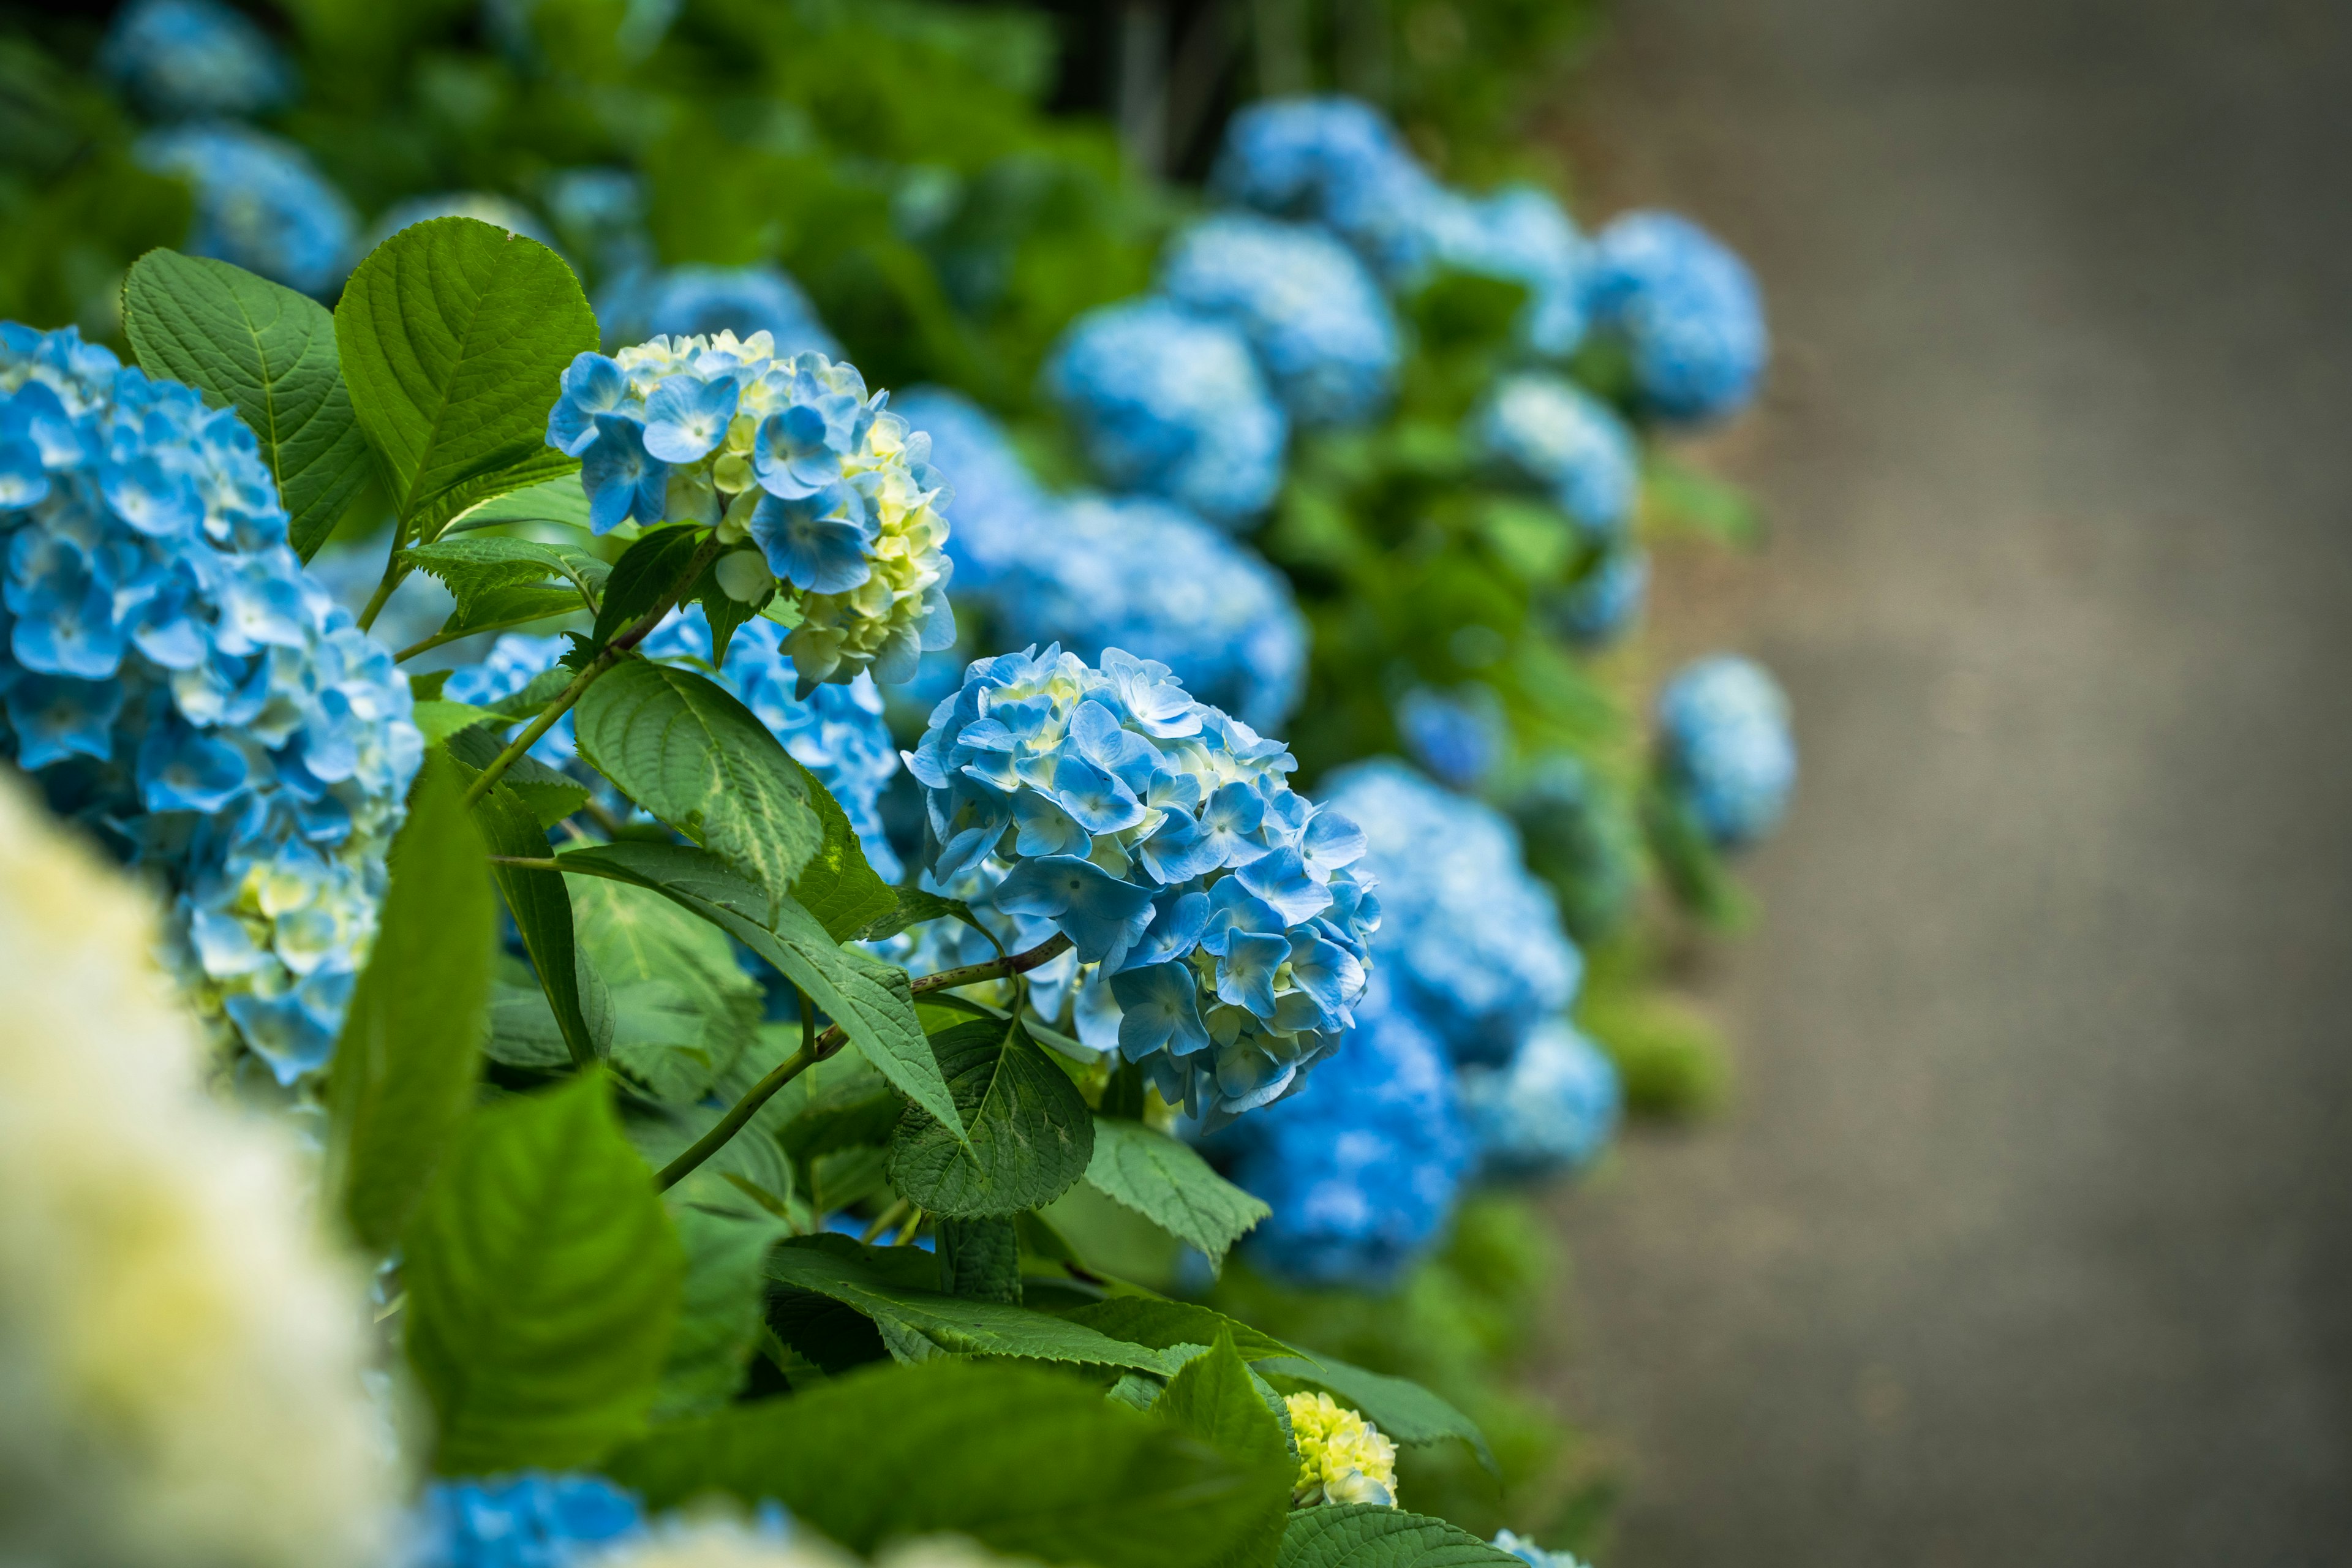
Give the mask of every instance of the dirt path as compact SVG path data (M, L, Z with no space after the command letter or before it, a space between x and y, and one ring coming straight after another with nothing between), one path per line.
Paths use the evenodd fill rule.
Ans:
M1575 111L1589 211L1650 201L1698 213L1757 261L1784 348L1769 406L1721 447L1772 509L1777 532L1760 559L1678 569L1666 612L1678 641L1760 652L1793 690L1806 768L1796 820L1752 867L1769 918L1705 983L1740 1040L1738 1096L1727 1117L1691 1136L1640 1136L1602 1179L1558 1205L1578 1266L1574 1330L1588 1352L1562 1375L1579 1413L1619 1441L1631 1486L1609 1568L2299 1564L2352 1562L2352 14L2336 5L2110 0L1619 0L1620 20Z

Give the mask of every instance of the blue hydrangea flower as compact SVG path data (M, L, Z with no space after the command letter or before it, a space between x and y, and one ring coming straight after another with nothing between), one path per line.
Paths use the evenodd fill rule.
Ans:
M1623 537L1629 529L1639 489L1639 458L1633 434L1608 406L1563 378L1543 373L1520 373L1498 380L1465 420L1465 435L1475 453L1503 474L1540 488L1593 539L1604 542Z
M653 247L645 228L646 202L643 181L631 171L616 167L584 166L557 171L548 177L542 189L543 203L559 233L573 253L589 260L603 276L617 279L632 272L649 275L654 268ZM612 322L612 312L600 310L600 319Z
M708 620L699 605L675 614L639 646L649 658L694 661L726 686L763 722L796 760L812 772L841 805L874 869L890 883L900 881L905 870L884 829L878 805L879 795L901 763L884 718L882 698L870 679L817 686L804 700L795 698L798 675L785 649L783 630L762 616L749 620L732 635L723 665L710 667L711 639Z
M1722 654L1689 663L1666 684L1656 703L1665 783L1711 840L1723 848L1739 847L1768 835L1784 814L1795 780L1798 763L1787 699L1769 674L1752 660Z
M47 334L0 323L0 539L5 542L5 593L0 593L0 753L34 775L54 810L88 825L126 859L152 870L174 897L171 956L200 1012L258 1055L283 1084L325 1065L373 931L388 847L423 752L404 677L302 566L286 542L288 519L252 434L231 412L208 409L192 388L151 379L68 330Z
M1464 1115L1477 1151L1481 1173L1502 1176L1527 1176L1578 1168L1590 1163L1612 1139L1622 1110L1622 1090L1615 1065L1593 1042L1562 1018L1538 1027L1505 1068L1462 1068L1458 1085Z
M1286 578L1246 548L1178 508L1150 499L1079 496L1037 516L991 600L1003 640L1024 644L1059 642L1090 660L1114 647L1166 665L1199 700L1232 712L1255 731L1276 730L1289 718L1303 691L1308 632Z
M936 886L1011 916L1048 921L1071 941L1087 977L1076 1005L1082 1040L1144 1066L1163 1097L1213 1124L1283 1096L1338 1042L1366 982L1366 940L1380 918L1370 882L1357 870L1364 839L1349 821L1292 793L1284 776L1297 765L1284 746L1188 694L1163 665L1107 649L1098 669L1052 647L974 661L960 691L940 704L908 767L926 793L929 873Z
M1530 1538L1519 1536L1506 1528L1499 1531L1491 1543L1497 1549L1518 1557L1530 1568L1587 1568L1571 1553L1564 1551L1555 1552L1545 1549Z
M1269 1205L1273 1213L1246 1237L1244 1247L1252 1262L1269 1272L1305 1283L1383 1289L1444 1238L1473 1155L1444 1047L1411 1009L1394 1002L1383 979L1376 978L1358 1009L1357 1022L1332 1059L1300 1093L1218 1135L1210 1145L1237 1184Z
M1452 216L1457 199L1425 172L1381 111L1358 100L1337 96L1268 100L1244 108L1231 121L1211 180L1213 190L1229 201L1272 214L1322 222L1336 231L1389 283L1401 286L1426 274L1437 235Z
M599 293L597 308L607 342L636 342L657 336L713 338L727 332L745 340L761 331L769 334L780 359L809 352L837 360L843 353L837 340L821 322L811 301L794 280L772 264L726 268L697 264L656 270L633 270L618 276Z
M474 218L554 248L555 239L540 217L520 203L497 194L478 191L436 193L405 199L384 210L353 247L350 260L354 265L377 246L406 227L438 217L459 216Z
M1483 197L1428 203L1433 225L1430 248L1435 263L1463 271L1519 283L1529 297L1515 327L1517 340L1538 356L1561 359L1575 352L1586 334L1591 248L1551 193L1531 185L1512 185Z
M1760 293L1753 275L1738 257L1690 220L1664 212L1638 212L1619 217L1600 233L1596 244L1587 300L1596 327L1621 338L1628 349L1634 383L1644 405L1664 419L1700 421L1727 416L1752 402L1770 353Z
M1034 479L1001 426L992 416L962 395L940 386L922 385L894 395L892 409L930 438L930 464L951 485L947 503L955 521L945 548L953 565L956 594L992 595L1009 572L1024 560L1038 531L1050 527L1056 502Z
M1396 321L1385 296L1354 254L1320 228L1233 212L1204 219L1179 236L1161 262L1160 291L1201 314L1231 320L1244 331L1291 418L1304 427L1364 423L1381 413L1393 390L1400 351Z
M1547 605L1550 620L1573 641L1590 647L1604 646L1620 638L1638 618L1646 597L1649 574L1648 553L1638 545L1622 542L1605 550L1579 579Z
M1248 341L1235 326L1196 314L1170 300L1148 297L1097 309L1073 322L1049 357L1044 375L1045 389L1068 416L1092 465L1112 489L1147 492L1176 502L1223 526L1238 527L1254 520L1270 505L1280 485L1288 420L1251 355Z
M134 0L116 14L96 57L100 71L119 85L144 114L159 120L256 116L290 102L297 88L294 70L276 45L244 15L216 0Z
M592 1474L525 1471L491 1479L434 1482L426 1487L418 1513L408 1568L571 1568L614 1547L644 1539L649 1531L639 1498L603 1477Z
M294 144L242 126L214 122L170 126L146 133L133 149L138 161L151 171L188 180L194 192L194 217L185 248L194 254L225 260L307 293L326 295L341 281L348 268L357 220L350 204Z
M778 593L797 603L803 620L785 640L804 692L821 682L849 682L864 672L893 684L911 678L924 648L945 648L954 641L940 479L929 466L929 441L868 392L856 367L811 353L782 356L765 331L742 339L724 331L713 337L658 337L610 356L583 352L566 371L548 423L547 444L579 458L594 531L608 531L625 521L713 522L722 542L745 546L719 559L719 582L751 604Z
M1554 898L1525 868L1516 827L1491 807L1442 788L1394 759L1373 759L1339 770L1326 781L1322 799L1361 826L1369 846L1366 860L1380 886L1383 921L1372 946L1384 969L1391 970L1396 996L1437 1033L1459 1062L1506 1063L1540 1021L1562 1012L1573 999L1581 972L1581 956L1563 931Z
M1415 761L1451 789L1476 792L1502 759L1507 744L1507 728L1492 689L1474 684L1449 693L1421 686L1409 689L1394 706L1394 720L1401 739Z

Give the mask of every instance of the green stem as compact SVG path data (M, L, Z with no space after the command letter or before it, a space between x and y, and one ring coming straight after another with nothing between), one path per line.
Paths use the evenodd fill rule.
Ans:
M871 1244L893 1224L898 1222L913 1207L908 1199L901 1197L876 1216L861 1235L859 1241Z
M371 598L357 617L357 625L362 631L370 630L383 608L408 574L408 569L401 558L406 526L397 525L384 571Z
M720 550L715 532L699 546L677 581L646 615L612 640L521 732L500 752L468 787L464 802L470 807L487 795L507 770L578 702L589 686L649 636Z

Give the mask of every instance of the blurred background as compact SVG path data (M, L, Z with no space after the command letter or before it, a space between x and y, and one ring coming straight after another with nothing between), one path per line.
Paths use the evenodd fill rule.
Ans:
M977 463L956 481L961 657L1030 637L1165 646L1190 681L1292 741L1312 782L1369 758L1406 755L1550 903L1570 977L1521 1006L1510 1049L1557 1014L1605 1078L1536 1184L1391 1125L1350 1194L1433 1181L1427 1210L1374 1235L1290 1224L1280 1194L1331 1147L1345 1108L1316 1103L1308 1152L1221 1154L1276 1204L1280 1235L1217 1287L1229 1310L1444 1390L1496 1436L1500 1489L1461 1463L1405 1474L1405 1500L1487 1533L1507 1523L1617 1568L1727 1564L2325 1563L2352 1560L2352 961L2347 777L2352 298L2352 16L2319 1L1874 0L1168 0L994 7L896 0L293 0L234 7L253 36L162 31L139 53L116 4L0 5L0 315L119 342L122 268L158 244L222 255L330 301L352 262L405 222L464 212L552 243L581 270L613 346L657 331L762 326L845 354L1002 460L992 536ZM1279 434L1255 500L1114 471L1097 384L1049 370L1091 312L1165 289L1168 247L1234 194L1235 116L1303 93L1345 93L1394 126L1399 158L1449 202L1531 184L1580 226L1529 263L1494 224L1424 278L1385 269L1370 225L1312 212L1371 268L1406 348L1369 415ZM1693 216L1752 269L1770 322L1771 366L1706 408L1673 405L1602 309L1557 342L1528 326L1559 277L1605 274L1614 216L1656 207ZM1786 829L1733 870L1788 791L1743 828L1706 821L1656 698L1671 673L1722 648L1755 655L1785 687L1805 774ZM1472 405L1529 365L1591 401L1632 502L1598 518L1476 450ZM1119 531L1156 583L1177 538L1234 623L1211 648L1051 563ZM362 498L312 569L362 600L383 563L382 514ZM879 784L875 832L913 853L920 819ZM451 604L416 578L407 637L434 640ZM450 619L446 661L481 660L491 631ZM1134 1256L1118 1271L1185 1288L1181 1259ZM1445 1038L1467 1095L1492 1070Z

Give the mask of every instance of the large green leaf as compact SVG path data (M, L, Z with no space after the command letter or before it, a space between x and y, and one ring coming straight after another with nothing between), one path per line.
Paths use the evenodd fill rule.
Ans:
M373 950L353 990L333 1063L331 1089L330 1184L356 1238L372 1254L392 1247L471 1100L497 938L496 910L480 837L470 822L456 766L445 758L427 758L390 857L390 883Z
M740 1391L761 1326L766 1251L786 1232L782 1222L768 1215L717 1212L692 1205L676 1205L671 1215L688 1258L681 1309L653 1410L656 1419L672 1419L703 1413L723 1405Z
M1181 1344L1212 1344L1223 1334L1230 1338L1245 1360L1255 1362L1268 1357L1304 1358L1302 1352L1248 1325L1200 1304L1146 1296L1116 1296L1080 1306L1061 1315L1118 1339L1164 1350Z
M823 843L792 885L792 894L824 928L837 942L861 939L871 923L895 913L899 895L874 871L843 808L816 776L802 766L803 781L822 821Z
M1093 1156L1085 1176L1091 1186L1207 1255L1213 1266L1219 1265L1231 1244L1271 1212L1266 1205L1222 1178L1191 1148L1139 1122L1097 1116Z
M1094 1151L1094 1120L1076 1087L1027 1037L1018 1022L976 1019L929 1037L929 1043L960 1114L966 1136L961 1141L937 1119L911 1108L892 1139L890 1177L900 1193L930 1213L962 1217L1003 1216L1051 1204L1086 1174Z
M1298 1467L1282 1421L1275 1414L1230 1333L1220 1331L1208 1352L1187 1362L1171 1378L1150 1409L1153 1415L1246 1466L1258 1500L1252 1524L1228 1561L1237 1565L1271 1563L1281 1539Z
M760 891L714 857L687 847L630 840L564 852L561 861L652 888L723 930L786 975L856 1044L870 1064L911 1100L961 1137L961 1124L949 1089L916 1014L906 972L835 942L819 923L787 895L770 907Z
M456 599L457 620L471 623L488 619L481 612L506 601L490 597L495 591L545 585L550 578L562 578L569 591L552 595L559 607L551 613L595 609L611 569L603 560L580 546L498 536L474 537L459 536L410 548L403 553L408 563L442 580Z
M577 952L572 910L564 879L558 873L502 865L492 868L496 881L512 916L574 1064L584 1066L598 1060L610 1034L600 1039L587 1003L597 984ZM493 855L542 860L550 851L544 826L531 805L501 781L475 805L475 819Z
M430 542L449 519L491 498L554 478L576 467L576 460L546 445L546 419L560 393L560 376L576 354L599 346L596 319L570 268L548 247L476 219L452 216L412 225L378 246L353 271L334 313L336 341L357 419L373 448L406 538Z
M614 565L605 586L591 638L593 645L600 648L672 596L702 542L703 531L694 525L680 524L648 531L632 543Z
M660 1100L684 1105L701 1100L756 1036L762 1007L761 987L737 963L729 939L715 927L649 889L603 878L568 878L578 942L611 990L615 1013L611 1064Z
M713 853L774 899L783 895L823 845L824 826L808 788L807 775L760 720L722 687L698 672L634 658L622 661L589 688L575 710L577 742L583 755L631 799Z
M1370 1371L1321 1354L1312 1358L1266 1358L1256 1361L1258 1370L1274 1381L1318 1386L1355 1408L1394 1442L1409 1446L1428 1445L1450 1439L1463 1441L1490 1473L1500 1474L1482 1430L1467 1415L1416 1382Z
M605 1468L656 1509L675 1507L712 1488L730 1492L747 1504L775 1497L801 1521L862 1555L892 1539L952 1531L1015 1556L1108 1568L1208 1568L1225 1563L1258 1525L1264 1486L1255 1468L1171 1426L1108 1401L1084 1382L1034 1367L952 1363L860 1371L788 1399L736 1405L698 1421L665 1428L614 1456Z
M408 1359L437 1416L434 1464L442 1474L484 1474L529 1467L569 1468L586 1465L640 1428L656 1394L679 1308L685 1258L644 1164L621 1133L603 1074L590 1072L554 1090L480 1109L442 1165L404 1238Z
M1180 1356L1118 1341L1045 1312L999 1302L962 1299L892 1279L870 1256L877 1251L837 1236L798 1237L776 1248L768 1260L770 1277L781 1285L830 1298L873 1320L894 1355L903 1361L922 1361L944 1354L992 1355L1139 1369L1167 1374L1182 1363Z
M1373 1504L1320 1505L1287 1516L1276 1568L1505 1568L1519 1560L1444 1521Z
M457 532L514 523L552 522L588 531L592 525L588 498L577 474L567 473L497 497L470 507L457 516L445 531Z
M123 281L123 327L143 369L187 384L232 406L253 431L289 517L289 541L304 561L316 552L369 475L370 456L339 366L333 317L314 300L223 261L155 249L138 259Z

